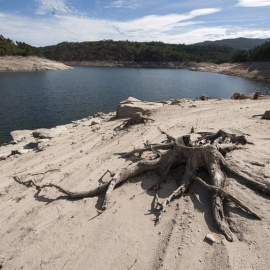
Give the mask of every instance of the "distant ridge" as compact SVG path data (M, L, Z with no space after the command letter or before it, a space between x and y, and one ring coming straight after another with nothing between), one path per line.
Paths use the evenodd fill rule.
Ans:
M260 45L268 41L270 41L270 38L262 39L242 38L243 37L239 38L231 39L226 39L214 41L206 41L199 43L194 44L194 45L207 46L227 46L231 47L236 50L248 50Z

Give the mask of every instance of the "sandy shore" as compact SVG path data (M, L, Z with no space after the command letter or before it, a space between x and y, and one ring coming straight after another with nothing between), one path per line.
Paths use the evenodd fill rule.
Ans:
M263 62L231 63L227 63L219 64L204 62L199 63L193 62L148 62L108 61L80 61L82 62L74 61L69 61L64 63L71 66L81 66L104 67L124 67L147 68L167 68L184 69L188 69L193 71L197 71L219 73L227 75L242 77L246 78L255 79L266 80L270 82L270 62Z
M193 184L187 196L173 202L164 215L160 225L154 226L153 220L155 216L151 208L154 194L150 192L143 192L159 179L158 173L150 172L134 178L113 191L110 205L104 214L97 216L96 208L100 208L104 196L71 201L62 198L56 199L62 194L51 188L38 193L34 188L27 188L14 181L12 176L17 175L24 181L32 179L41 184L52 182L72 191L80 191L92 188L110 179L108 175L102 178L107 169L118 173L134 161L120 158L113 153L128 151L142 146L145 141L161 143L166 138L157 130L159 126L174 136L189 133L192 126L196 127L196 131L209 131L214 132L223 129L249 134L248 140L255 143L228 154L228 160L240 166L244 172L250 171L270 182L270 128L269 121L251 117L270 109L270 99L258 100L218 100L200 101L184 100L177 105L165 105L154 112L151 116L156 122L133 126L128 131L113 131L122 122L121 118L116 120L113 113L96 118L96 124L91 126L93 118L86 118L58 128L54 130L56 135L50 140L41 141L44 148L41 152L30 151L22 155L15 154L0 162L0 269L89 269L94 270L133 269L185 269L189 270L210 269L248 269L265 270L269 269L270 237L270 221L269 198L242 186L230 177L229 191L259 213L264 219L258 221L232 205L228 206L230 210L229 221L234 227L234 243L227 242L222 234L218 232L213 218L209 193L199 185ZM163 199L176 188L176 180L181 177L181 172L175 168L168 176L168 182L162 189L160 195ZM22 148L30 139L31 131L23 131L25 139L15 144L0 147L0 155ZM210 233L216 238L216 242L212 245L205 241L205 236Z
M216 65L218 64L210 63L192 63L190 67L188 68L191 70L209 72L219 73L234 76L242 77L252 79L265 80L269 82L270 82L270 62L249 62L245 63L227 63Z
M57 70L72 69L72 68L62 63L46 59L33 56L24 57L20 56L0 56L0 72L13 71L40 71L53 70Z

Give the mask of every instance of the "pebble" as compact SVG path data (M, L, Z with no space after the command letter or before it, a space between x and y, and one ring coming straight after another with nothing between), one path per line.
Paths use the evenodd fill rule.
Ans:
M205 239L212 243L215 243L216 241L215 237L211 234L207 234L205 237Z

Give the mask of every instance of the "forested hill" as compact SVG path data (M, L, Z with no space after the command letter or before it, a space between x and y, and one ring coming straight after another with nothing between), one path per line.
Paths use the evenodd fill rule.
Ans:
M41 57L42 56L42 52L37 48L27 44L23 42L18 42L14 43L11 39L7 38L4 38L1 34L0 36L0 56L11 55L15 55L26 56L33 55Z
M234 39L226 39L214 41L206 41L199 43L198 43L194 45L209 46L227 46L231 47L236 50L248 50L260 45L268 41L270 41L270 38L266 39L262 39L242 38L236 38Z
M231 57L235 51L231 47L206 46L175 44L167 44L160 42L138 42L122 41L102 40L104 41L86 42L63 42L57 45L44 47L40 48L46 58L62 62L67 61L91 61L95 60L106 61L181 61L200 61L215 62L217 63L230 61Z
M250 50L239 51L235 53L232 57L232 61L235 62L255 61L270 61L270 42L267 42Z

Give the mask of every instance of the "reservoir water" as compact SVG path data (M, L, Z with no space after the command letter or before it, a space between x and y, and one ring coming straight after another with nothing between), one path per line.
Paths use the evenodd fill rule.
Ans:
M130 96L143 100L152 101L165 100L173 98L195 98L203 94L218 98L229 98L234 92L249 93L260 91L265 94L270 94L270 85L268 84L251 80L218 74L175 69L118 68L92 67L77 67L73 70L34 72L0 73L0 144L11 140L10 131L24 129L34 129L42 127L51 127L62 124L91 115L99 111L107 112L116 110L116 104Z

